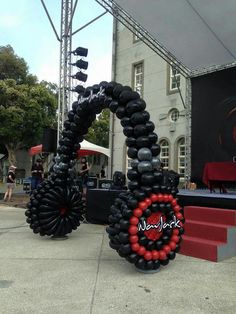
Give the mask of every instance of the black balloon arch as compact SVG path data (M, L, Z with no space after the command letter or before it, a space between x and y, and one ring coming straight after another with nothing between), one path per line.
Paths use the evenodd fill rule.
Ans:
M110 241L110 247L116 250L121 257L134 264L139 270L150 271L156 270L162 265L167 265L173 259L180 248L181 235L184 231L183 227L184 219L182 210L178 204L176 198L178 182L178 175L170 171L163 171L159 157L160 147L157 143L158 137L154 131L155 125L149 120L151 115L145 110L146 104L137 92L132 91L130 87L113 82L103 82L85 89L77 102L72 103L72 109L68 114L68 118L64 123L64 128L55 159L55 163L50 178L42 182L36 191L34 190L26 209L27 222L34 233L38 233L42 236L64 236L77 229L83 219L84 209L84 204L82 200L82 195L75 186L76 173L74 168L77 156L77 152L83 139L96 116L105 108L109 108L121 121L123 132L126 137L127 153L128 157L132 159L131 166L127 174L128 180L128 191L121 192L119 196L111 207L111 213L107 230Z

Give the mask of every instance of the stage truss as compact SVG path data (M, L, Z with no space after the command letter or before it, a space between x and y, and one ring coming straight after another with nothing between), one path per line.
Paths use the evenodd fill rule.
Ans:
M162 45L146 30L139 23L133 19L133 17L126 12L117 4L111 0L94 0L97 2L107 10L111 14L121 23L126 27L151 49L163 59L174 68L176 67L183 76L188 77L190 76L191 72L185 65L176 59L174 55L173 55Z
M236 61L225 63L227 64L214 64L211 66L203 67L199 69L192 70L188 67L169 51L153 36L137 21L118 4L117 1L111 0L94 0L102 6L120 22L125 26L141 40L164 60L173 67L178 69L178 70L185 78L191 77L195 77L203 75L222 70L236 66ZM145 12L142 13L145 14Z

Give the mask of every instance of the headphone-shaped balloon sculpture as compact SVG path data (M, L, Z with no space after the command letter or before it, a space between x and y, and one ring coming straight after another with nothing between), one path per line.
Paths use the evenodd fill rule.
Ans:
M123 132L126 137L127 153L128 157L132 159L131 166L127 174L128 180L128 191L122 192L111 207L111 212L107 229L110 241L110 247L116 250L120 256L124 258L141 270L156 270L162 265L167 265L169 261L175 258L175 253L179 251L184 220L183 213L176 199L178 180L178 174L162 170L159 157L160 147L157 143L158 138L157 134L153 132L155 127L153 123L149 121L150 115L145 109L147 104L141 99L139 94L129 87L113 82L101 82L101 84L86 88L84 92L72 106L72 110L68 114L68 119L64 123L64 128L55 159L53 171L49 179L42 182L36 191L34 190L26 209L27 222L34 233L38 233L42 236L63 236L77 229L83 219L84 207L81 193L75 188L75 172L74 168L80 143L98 114L105 108L109 108L121 121Z

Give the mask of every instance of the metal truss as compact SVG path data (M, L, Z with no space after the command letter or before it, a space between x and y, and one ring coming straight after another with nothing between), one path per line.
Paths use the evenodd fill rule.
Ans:
M61 0L61 14L60 37L58 34L45 4L43 0L41 2L49 21L57 39L60 43L60 50L59 73L59 78L58 101L58 108L57 112L58 116L58 122L57 143L58 145L60 139L63 128L66 115L70 107L72 96L71 89L72 91L71 64L72 36L80 31L103 16L107 11L104 12L87 23L78 29L72 32L72 23L75 11L77 6L78 0L73 4L73 0Z
M191 75L191 71L179 61L168 51L146 30L137 22L126 12L118 5L117 5L115 1L111 0L95 0L102 6L110 13L121 23L125 26L158 55L173 67L176 67L183 76L188 77Z
M59 141L63 128L65 117L69 109L71 96L71 68L69 65L71 62L72 35L72 12L74 12L73 7L73 0L62 0L61 5L61 21L60 46L59 79L58 112L58 129L57 140Z
M194 77L214 72L236 66L236 62L231 63L226 65L214 65L208 68L202 68L198 70L191 70L187 67L174 56L146 30L125 11L113 0L94 0L97 2L113 15L115 18L125 26L163 59L169 64L177 68L181 74L187 78L190 77Z
M192 79L188 78L186 80L186 125L185 144L185 182L186 184L190 181L191 177L191 101L192 97L191 86L191 80Z

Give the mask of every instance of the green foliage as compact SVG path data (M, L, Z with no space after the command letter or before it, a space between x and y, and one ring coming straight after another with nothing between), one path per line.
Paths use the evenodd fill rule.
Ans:
M8 158L10 163L15 163L15 152L22 148L28 148L41 142L44 127L52 127L56 125L57 92L57 88L55 84L49 83L44 81L39 84L37 77L28 73L28 67L24 59L17 56L12 47L8 46L0 46L0 122L0 145L4 145L8 152Z
M109 118L110 112L107 108L106 110L103 110L101 114L98 117L93 123L91 127L89 129L86 139L87 140L97 145L102 146L108 148L109 146Z
M43 128L52 126L55 120L56 114L56 98L45 86L40 84L30 85L22 84L18 85L15 80L0 80L0 143L7 145L8 144L16 145L17 149L25 147L29 147L39 142L41 139Z
M0 46L0 80L9 79L13 79L18 83L26 83L28 74L28 67L24 59L17 56L14 52L13 48L9 45L5 46Z

